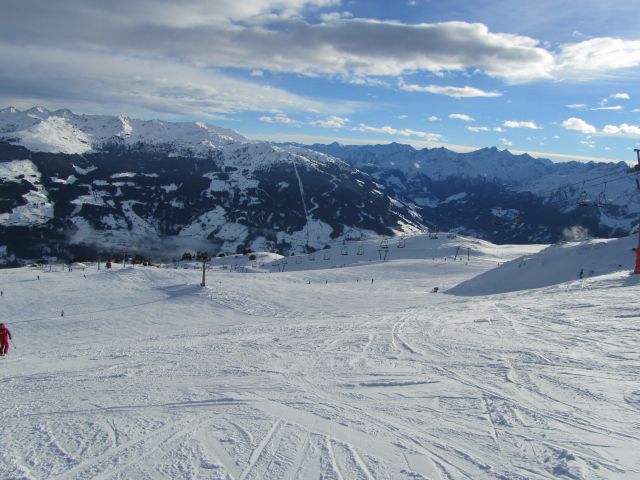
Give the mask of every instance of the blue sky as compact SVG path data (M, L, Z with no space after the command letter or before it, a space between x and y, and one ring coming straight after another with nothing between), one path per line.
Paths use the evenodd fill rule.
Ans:
M39 104L50 108L67 107L80 113L123 113L135 117L206 121L227 126L253 138L299 142L384 143L395 141L430 147L445 146L459 151L494 146L559 160L584 159L634 160L633 148L640 148L640 30L635 23L640 13L638 1L617 2L552 0L522 1L459 0L369 1L341 0L185 0L179 3L166 0L69 0L63 3L38 0L7 0L0 21L0 103L21 108Z

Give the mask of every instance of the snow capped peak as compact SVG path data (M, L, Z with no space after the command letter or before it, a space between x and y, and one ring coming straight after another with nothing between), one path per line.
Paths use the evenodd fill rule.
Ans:
M145 144L151 146L165 146L177 151L186 149L204 151L230 144L249 142L246 138L232 130L207 124L203 122L191 123L133 119L123 115L116 116L96 115L77 115L67 109L60 109L52 112L41 106L36 106L24 111L9 107L0 111L0 140L5 139L24 146L32 150L60 153L82 153L100 150L114 141L126 145Z
M40 106L35 106L30 109L26 111L26 113L35 114L43 114L50 113L50 111L44 107Z

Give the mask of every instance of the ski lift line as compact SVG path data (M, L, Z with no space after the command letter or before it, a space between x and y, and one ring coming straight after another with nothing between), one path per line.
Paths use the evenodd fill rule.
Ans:
M575 203L576 196L572 194L572 196L565 198L555 200L551 200L545 203L545 205L568 204ZM624 180L625 178L631 180L629 177L622 177L588 186L589 189L593 189L591 188L602 185L614 183L618 181ZM554 192L558 192L563 189L555 189Z
M592 185L591 183L604 178L613 176L617 176L623 178L623 175L627 175L617 172L613 172L611 173L587 179L585 179L572 183L557 186L557 187L539 192L541 194L547 193L551 193L567 188L579 185L592 186L600 185L604 182L600 182Z
M397 243L400 243L402 238L406 241L407 238L412 238L414 235L403 234L397 237L390 237L387 235L373 235L351 240L348 239L336 240L328 242L323 242L322 245L328 245L332 248L346 246L350 243L369 242L382 242L386 239L389 246L397 239ZM293 252L295 252L299 249L310 246L306 244L298 244L293 248ZM304 255L308 255L309 252L302 251L291 256ZM429 229L427 230L423 230L419 233L421 234L429 233L435 229Z

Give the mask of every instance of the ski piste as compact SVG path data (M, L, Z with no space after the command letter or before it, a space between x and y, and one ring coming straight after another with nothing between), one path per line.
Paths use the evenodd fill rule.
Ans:
M406 237L403 249L391 238L386 261L379 260L379 240L350 244L342 256L342 245L314 256L286 257L268 252L213 260L202 288L202 262L180 262L151 267L117 265L107 271L89 263L73 270L24 268L1 270L3 316L19 347L0 361L0 459L0 478L189 478L280 479L335 478L390 479L538 478L635 479L640 471L638 417L640 410L640 378L636 373L640 302L639 277L632 275L635 238L551 245L495 245L468 237L432 237Z

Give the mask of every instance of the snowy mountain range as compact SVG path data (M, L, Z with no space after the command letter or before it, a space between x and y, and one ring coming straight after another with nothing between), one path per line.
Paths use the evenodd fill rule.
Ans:
M123 116L77 115L65 109L52 111L37 106L23 112L11 107L0 110L0 253L5 257L76 256L140 251L155 256L174 256L185 250L205 250L213 254L255 250L274 250L300 253L324 248L331 244L373 236L408 234L424 229L453 230L498 242L549 243L580 231L603 237L627 235L640 212L636 184L625 172L627 164L556 162L489 148L463 154L442 148L417 150L402 144L356 146L275 144L251 141L231 130L202 123L176 123L157 120L137 120Z
M579 230L600 238L626 235L637 222L640 211L640 196L633 177L625 173L629 166L623 162L615 163L577 162L555 163L546 159L534 158L527 154L515 155L508 151L495 148L486 148L468 153L457 153L443 148L415 150L412 146L394 143L386 145L342 145L335 143L327 145L313 144L309 148L339 158L371 176L385 187L390 194L413 206L427 226L442 230L452 229L500 243L547 243L557 241Z
M233 131L200 123L178 123L136 120L123 117L76 115L67 110L48 111L40 106L24 111L9 108L0 111L0 244L5 257L33 258L45 255L68 256L140 251L155 256L173 256L185 250L205 250L213 254L252 250L312 251L343 239L416 232L420 229L419 217L410 207L388 196L383 187L366 174L333 157L294 146L282 147L263 142L252 142Z

